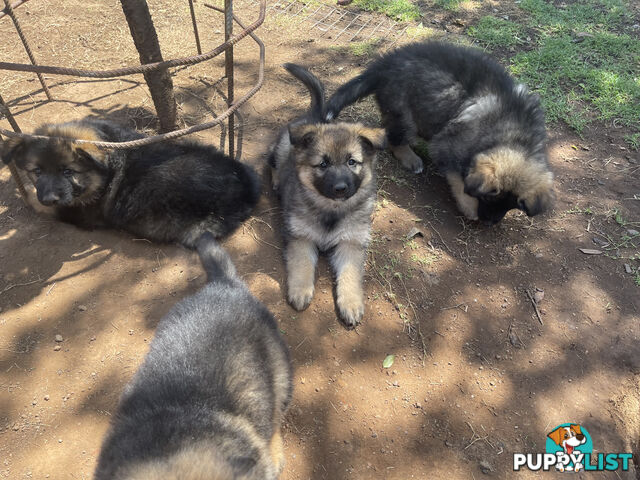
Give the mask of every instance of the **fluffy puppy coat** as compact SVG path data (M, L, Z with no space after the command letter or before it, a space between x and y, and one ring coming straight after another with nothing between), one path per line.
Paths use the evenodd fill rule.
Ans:
M272 178L279 193L284 219L286 249L285 254L287 273L287 296L291 305L298 310L306 309L313 298L316 267L319 251L327 251L336 279L336 302L339 315L346 325L353 326L360 322L364 312L362 283L366 251L370 239L371 219L376 197L376 182L375 173L376 151L384 146L384 132L380 129L372 129L359 124L338 123L326 124L321 121L324 104L324 92L322 84L307 69L287 63L287 70L306 85L312 95L310 112L283 129L271 150L269 161L273 169Z
M238 276L228 255L216 242L210 233L205 233L196 245L208 278L208 283L199 292L177 304L160 322L146 358L122 396L111 427L103 443L94 477L98 480L273 480L279 476L284 460L279 428L291 398L292 386L289 355L273 316L248 290Z
M423 170L422 160L409 147L419 136L429 141L429 154L440 171L447 178L460 209L467 217L493 223L500 221L509 209L518 208L533 217L549 208L553 200L553 176L548 166L544 117L538 97L530 93L524 85L515 83L503 68L488 56L478 50L441 43L416 43L398 49L377 59L360 75L340 87L327 103L325 118L334 119L344 107L370 94L374 94L380 109L391 149L405 167L417 173Z
M178 242L192 248L203 231L209 231L219 238L228 234L247 218L258 200L260 192L259 180L253 169L228 157L214 148L191 141L166 142L124 150L105 151L89 144L74 144L73 139L120 142L143 138L142 134L114 123L101 120L87 119L58 125L44 125L36 130L35 134L62 138L47 140L12 137L6 141L1 155L5 163L14 161L17 167L25 171L36 188L38 200L44 205L53 207L57 216L62 220L89 229L104 227L119 228L154 241L165 242Z

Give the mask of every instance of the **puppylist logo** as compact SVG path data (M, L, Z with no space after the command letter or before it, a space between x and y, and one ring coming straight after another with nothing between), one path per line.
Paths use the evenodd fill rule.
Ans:
M550 471L554 470L562 472L605 471L629 471L629 461L632 457L632 453L601 453L593 454L593 443L591 437L585 428L579 424L565 423L558 426L548 433L546 441L546 453L525 454L519 453L514 453L514 471L519 471L524 467L533 471Z

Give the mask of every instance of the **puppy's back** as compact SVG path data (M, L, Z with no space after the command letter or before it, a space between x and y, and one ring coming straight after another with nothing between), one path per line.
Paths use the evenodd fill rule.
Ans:
M291 394L291 372L287 349L278 332L275 321L266 308L251 295L238 277L228 256L208 233L198 242L198 249L209 278L206 286L195 295L179 303L161 321L147 357L123 395L112 428L103 445L95 475L96 479L119 478L175 478L233 478L242 473L248 478L276 478L279 471L271 450ZM203 460L197 453L209 452Z

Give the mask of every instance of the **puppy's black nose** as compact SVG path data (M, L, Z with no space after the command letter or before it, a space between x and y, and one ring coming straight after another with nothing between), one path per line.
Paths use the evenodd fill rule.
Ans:
M347 184L344 182L340 182L334 185L334 191L338 194L342 194L346 193L347 188Z
M61 197L57 194L52 192L50 192L44 195L43 195L41 199L40 198L41 203L47 206L50 206L58 203Z
M584 435L585 434L576 434L576 436L577 440L581 441L585 438Z

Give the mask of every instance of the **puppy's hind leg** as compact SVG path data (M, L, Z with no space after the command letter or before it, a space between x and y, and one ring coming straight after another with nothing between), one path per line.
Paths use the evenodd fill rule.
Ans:
M291 238L286 247L285 257L287 272L288 302L297 310L303 310L308 307L312 299L314 292L315 270L318 257L318 253L317 248L313 242L305 239Z
M384 123L386 126L388 142L394 157L400 161L403 167L417 174L423 172L423 163L421 158L411 149L410 144L416 133L414 124L408 113L390 110L384 113Z
M344 321L347 326L354 326L360 323L364 312L363 291L362 285L364 269L365 255L365 250L363 246L359 244L347 242L341 242L335 248L331 255L330 262L334 270L336 277L336 301L340 317Z

